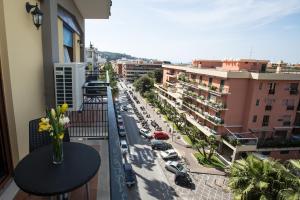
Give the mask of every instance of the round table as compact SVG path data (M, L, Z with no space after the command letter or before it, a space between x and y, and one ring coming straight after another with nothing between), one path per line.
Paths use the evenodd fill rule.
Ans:
M43 196L48 196L57 195L69 192L87 183L97 172L100 166L100 155L95 149L87 145L79 143L68 142L63 144L64 159L62 164L56 165L52 163L52 144L38 149L29 154L20 161L15 169L14 174L15 183L24 191L31 194Z

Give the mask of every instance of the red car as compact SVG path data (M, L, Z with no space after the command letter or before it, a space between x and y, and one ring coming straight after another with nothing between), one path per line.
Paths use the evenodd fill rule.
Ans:
M161 131L155 131L153 135L154 137L154 139L159 140L165 140L169 139L169 135L165 132Z

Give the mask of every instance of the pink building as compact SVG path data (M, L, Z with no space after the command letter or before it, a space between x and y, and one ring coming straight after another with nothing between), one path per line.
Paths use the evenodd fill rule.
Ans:
M222 65L222 61L220 60L199 60L197 59L192 61L192 66L202 68L212 68L221 67Z
M181 112L185 112L188 122L199 128L199 137L213 135L217 137L219 141L219 153L224 156L227 160L232 161L243 156L248 152L255 152L260 154L282 159L300 158L300 131L297 131L300 117L296 117L299 101L299 90L300 74L294 73L285 73L278 70L275 72L268 72L267 66L268 60L259 60L241 59L239 60L224 60L221 65L216 60L217 66L213 67L202 61L202 66L197 68L190 66L163 65L163 85L157 86L159 93L159 97L176 106ZM214 63L212 60L208 63Z

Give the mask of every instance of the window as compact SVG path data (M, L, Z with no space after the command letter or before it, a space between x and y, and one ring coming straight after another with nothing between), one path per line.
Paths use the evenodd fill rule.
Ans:
M261 81L259 84L259 90L261 90L263 85L263 83Z
M69 62L73 62L73 34L72 30L68 28L68 27L64 25L63 28L63 37L64 53L64 62L69 63Z
M210 78L209 77L209 82L208 86L211 86L212 84L212 80L214 79Z
M259 105L260 100L258 98L256 101L256 106L260 106Z
M272 104L275 100L276 99L272 99L268 98L269 99L265 99L266 106L265 107L265 111L269 111L272 110Z
M263 119L262 126L268 126L269 124L269 115L264 115Z
M293 95L297 95L298 93L298 83L291 83L290 86L290 94Z
M261 72L266 72L267 65L266 64L262 64L261 68Z
M275 91L276 83L269 83L269 92L267 93L271 94L275 94Z
M202 76L199 77L200 83L202 83Z
M253 123L257 122L257 115L254 115L252 121Z
M219 87L220 92L222 92L225 84L225 80L221 80L220 83L220 89Z
M287 111L288 110L294 110L295 105L294 107L295 103L294 99L284 99L283 101L283 105L286 106Z

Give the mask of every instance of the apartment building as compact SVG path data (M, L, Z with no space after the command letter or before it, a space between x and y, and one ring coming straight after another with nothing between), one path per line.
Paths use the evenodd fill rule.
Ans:
M127 81L132 82L138 78L151 72L157 69L161 69L162 65L162 62L160 61L153 61L135 60L119 60L112 66L114 66L115 72L119 74L120 77L124 77L126 80Z
M282 159L300 158L300 133L297 128L300 124L300 116L296 117L299 109L299 92L300 74L288 72L280 71L280 69L269 71L267 67L268 60L241 59L237 60L223 60L221 67L218 61L205 60L199 61L194 66L182 65L163 65L163 85L156 85L159 98L174 106L181 112L186 114L187 121L195 126L199 129L199 137L213 135L215 135L219 141L218 153L231 162L245 155L249 152L255 152L264 155ZM214 67L211 67L211 63L218 64Z
M85 26L85 19L108 19L110 15L111 0L84 1L74 0L47 0L43 1L35 0L0 0L0 199L13 199L18 189L13 180L13 171L19 161L29 153L29 121L35 119L45 116L45 110L55 106L55 96L54 63L74 63L84 62ZM25 6L27 2L34 7L37 3L39 11L43 14L42 24L34 24L33 13L27 11ZM117 182L112 189L120 190ZM111 99L109 108L113 107ZM113 119L109 121L117 121Z
M104 64L106 61L106 59L101 57L101 53L99 52L97 48L96 48L90 43L90 47L85 49L86 61L90 69L91 70L98 69L99 67L99 65Z

